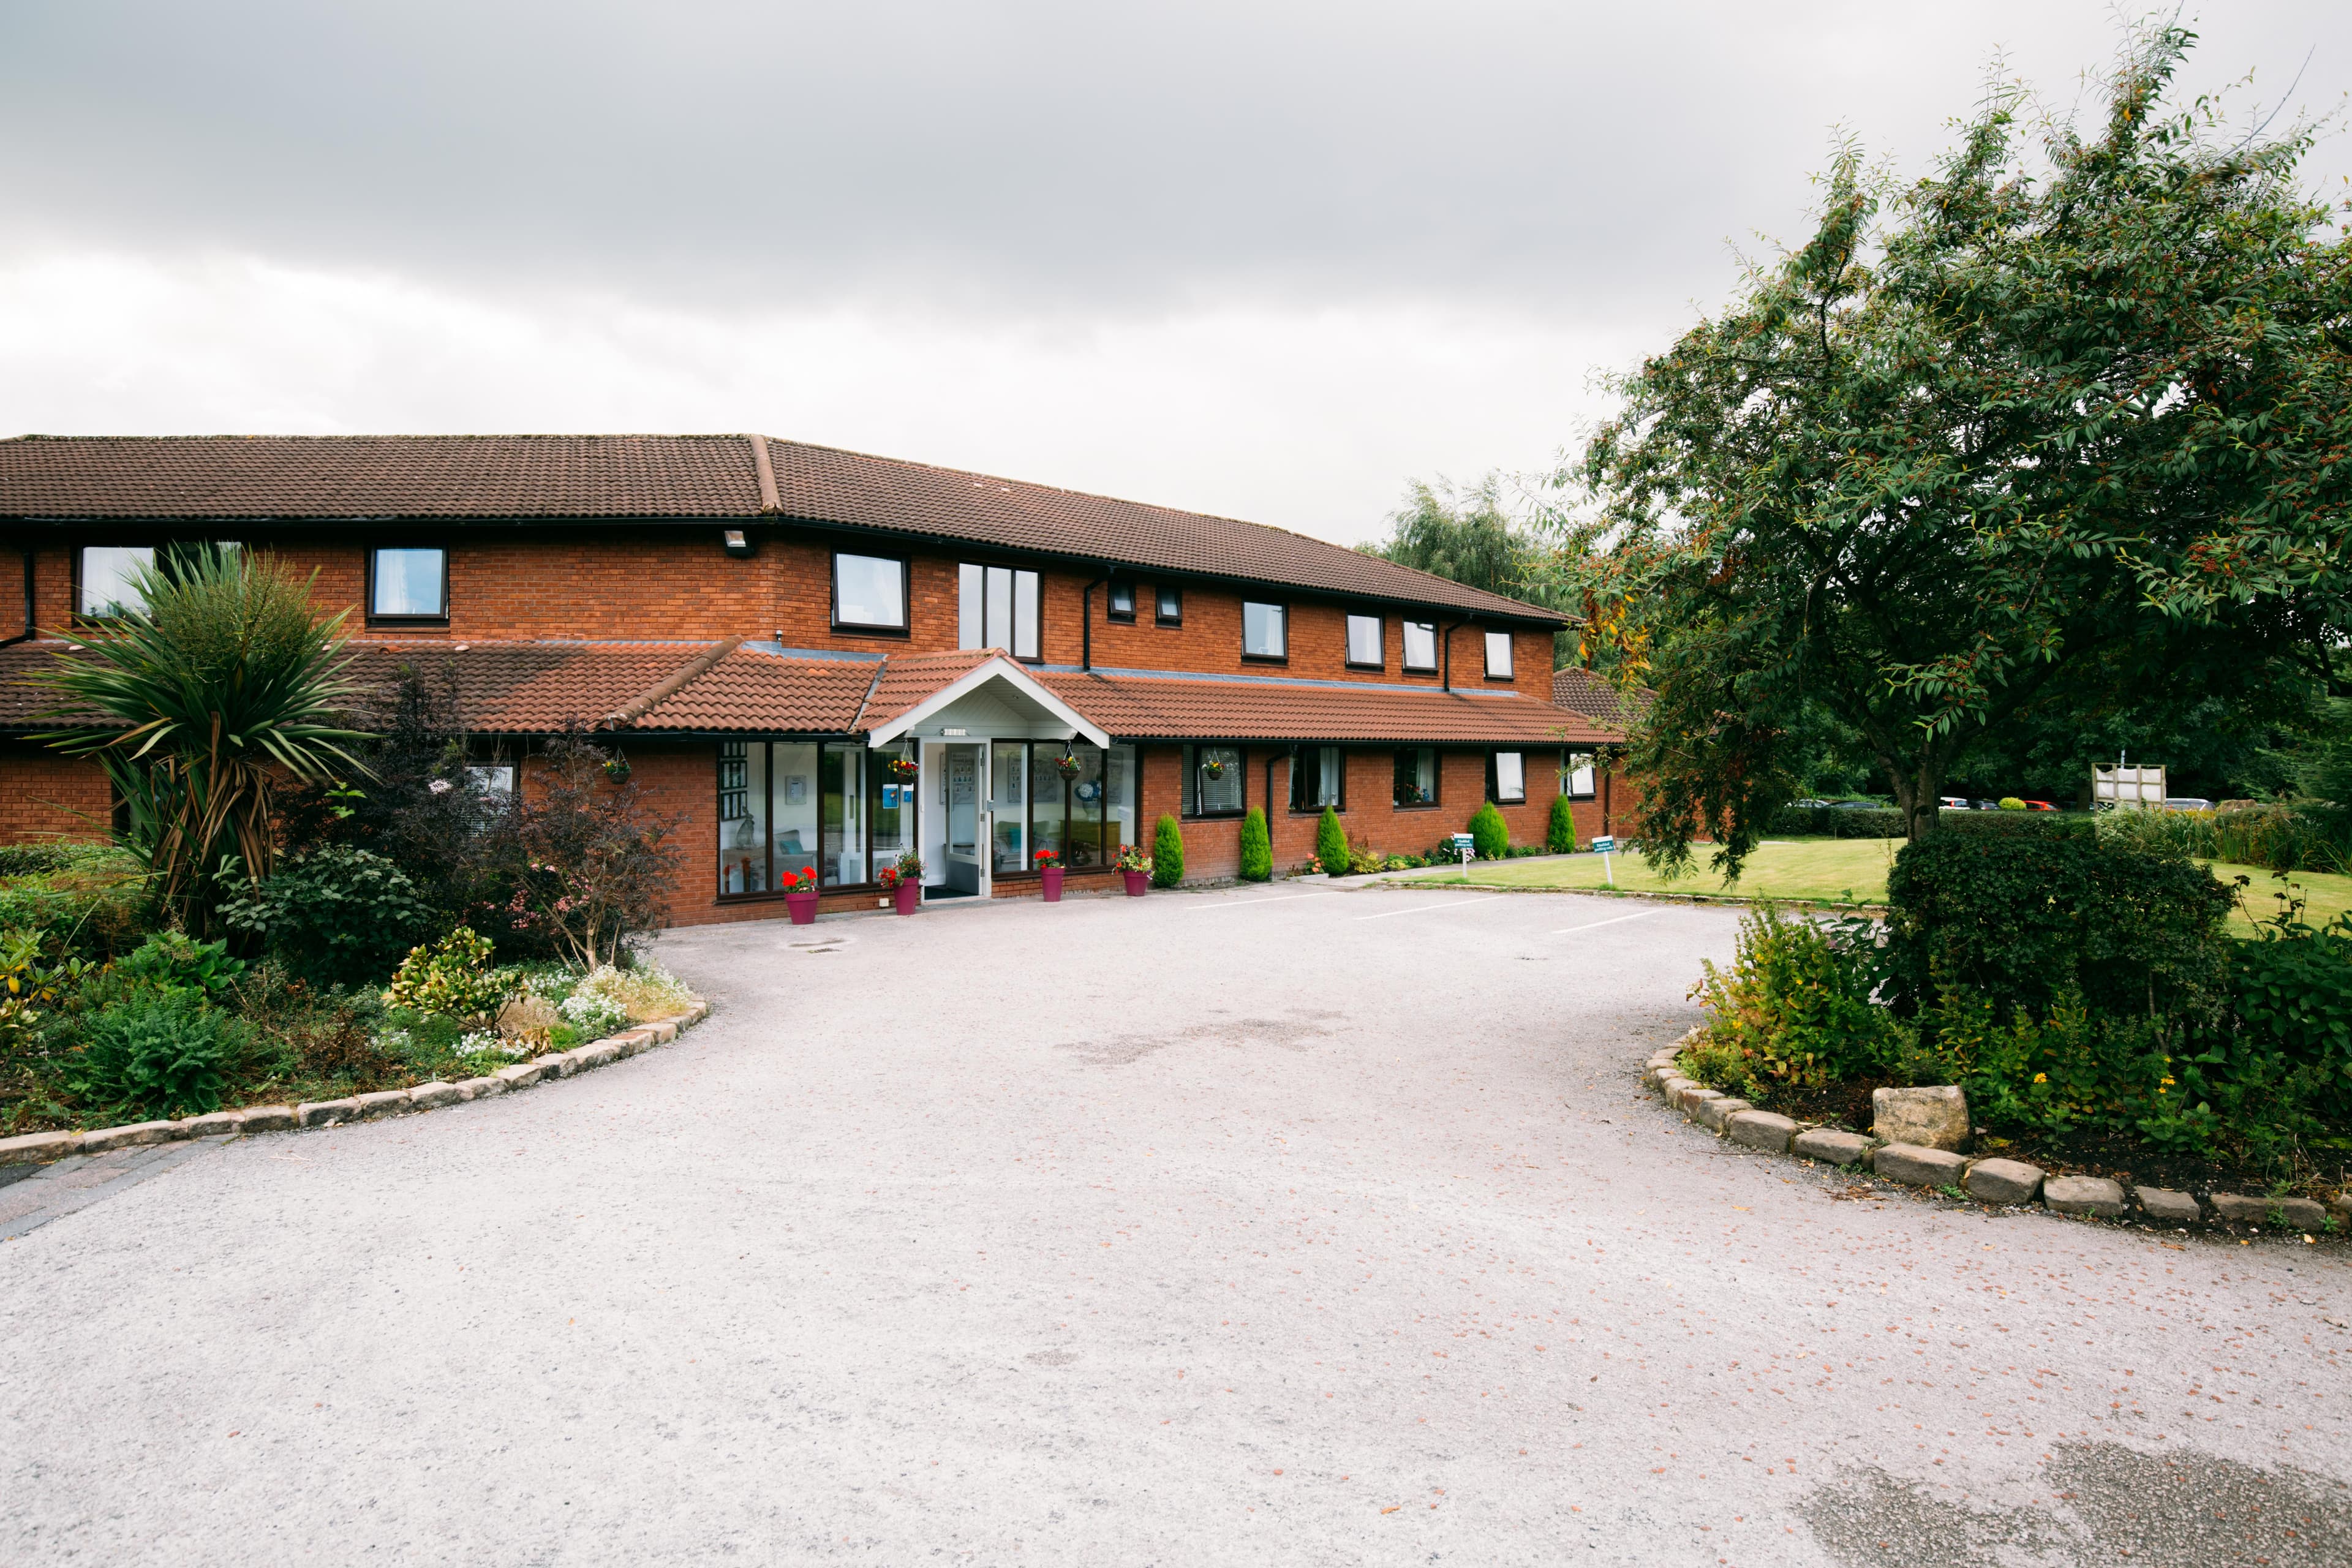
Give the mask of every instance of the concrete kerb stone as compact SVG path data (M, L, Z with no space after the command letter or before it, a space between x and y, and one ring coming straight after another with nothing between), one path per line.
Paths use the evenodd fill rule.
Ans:
M309 1130L359 1120L440 1108L530 1087L547 1079L568 1076L669 1042L709 1014L709 1003L699 1002L682 1014L632 1028L567 1052L503 1068L494 1075L451 1083L440 1081L320 1102L256 1107L214 1112L182 1121L158 1121L80 1131L39 1131L0 1140L0 1163L45 1163L72 1156L193 1138L223 1138L263 1131Z
M2039 1200L2052 1213L2078 1217L2121 1218L2130 1213L2135 1200L2141 1215L2151 1224L2192 1225L2206 1217L2195 1195L2145 1186L2129 1194L2115 1181L2087 1176L2049 1176L2029 1163L2002 1159L1973 1159L1955 1151L1892 1143L1838 1129L1810 1127L1701 1087L1676 1070L1680 1049L1703 1033L1694 1028L1673 1051L1659 1052L1647 1062L1643 1080L1688 1118L1746 1147L1843 1166L1865 1165L1883 1177L1916 1186L1956 1190L1986 1204L2017 1207ZM2324 1205L2308 1198L2272 1199L2216 1192L2209 1200L2221 1221L2260 1226L2273 1226L2311 1233L2352 1227L2352 1191Z

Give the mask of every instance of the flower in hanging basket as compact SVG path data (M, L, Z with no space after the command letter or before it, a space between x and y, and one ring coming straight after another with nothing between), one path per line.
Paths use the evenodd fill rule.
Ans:
M1050 849L1042 849L1035 852L1033 858L1036 868L1041 871L1058 868L1059 863L1059 852Z
M616 783L626 782L632 772L632 766L625 758L617 755L608 759L604 764L604 770L608 776Z
M919 770L919 763L912 758L901 756L891 759L888 764L888 771L892 777L901 780L911 780L918 776Z
M1066 752L1055 761L1055 764L1061 777L1066 781L1077 779L1083 771L1081 763L1072 754Z
M1202 775L1212 780L1220 779L1225 774L1227 765L1223 760L1212 758L1203 761L1200 765Z

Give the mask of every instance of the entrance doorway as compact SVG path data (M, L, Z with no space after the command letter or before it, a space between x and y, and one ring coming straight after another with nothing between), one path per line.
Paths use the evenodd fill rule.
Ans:
M986 897L991 892L984 789L987 747L984 742L950 742L944 747L944 858L946 873L944 892Z

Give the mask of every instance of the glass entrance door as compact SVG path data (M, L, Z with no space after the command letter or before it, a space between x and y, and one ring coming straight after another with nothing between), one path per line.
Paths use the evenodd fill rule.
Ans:
M955 891L983 896L989 893L985 781L987 747L982 743L950 743L946 746L941 803L944 808L946 885Z

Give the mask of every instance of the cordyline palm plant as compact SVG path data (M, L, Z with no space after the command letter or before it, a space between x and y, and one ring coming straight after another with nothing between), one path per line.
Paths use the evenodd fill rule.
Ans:
M364 736L335 722L359 689L343 677L341 613L322 623L312 612L308 584L270 558L252 559L236 551L204 547L140 570L133 584L145 607L104 617L40 679L58 699L48 716L76 723L40 738L72 755L91 757L105 768L129 811L121 838L153 869L163 907L200 933L214 901L234 879L260 880L273 868L273 791L281 781L319 782L340 771L367 773L342 745Z

